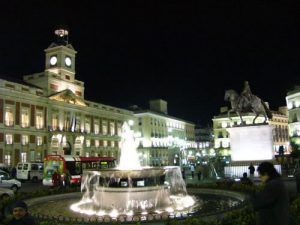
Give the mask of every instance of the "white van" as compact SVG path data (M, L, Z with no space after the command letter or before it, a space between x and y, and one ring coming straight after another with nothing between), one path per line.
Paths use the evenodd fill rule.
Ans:
M41 181L43 178L43 163L39 162L28 162L24 163L18 163L16 169L17 169L16 178L20 180L30 180L34 182Z

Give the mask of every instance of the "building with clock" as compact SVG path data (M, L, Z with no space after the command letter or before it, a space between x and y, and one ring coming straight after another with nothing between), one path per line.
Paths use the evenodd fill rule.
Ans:
M140 112L115 107L87 100L84 95L85 87L83 82L76 79L75 65L76 61L76 50L68 41L68 30L58 28L55 32L56 39L45 51L45 70L39 73L25 75L22 81L15 81L10 78L0 79L0 162L9 166L14 166L19 162L42 161L45 155L52 154L82 156L110 156L118 159L120 154L121 130L124 121L136 121L132 127L137 135L137 139L140 144L138 149L142 165L170 165L179 164L179 159L185 159L189 152L195 149L194 134L194 124L168 115L157 108L157 103L166 110L167 103L162 100L153 101L152 110Z
M21 161L42 161L44 156L48 154L52 154L90 156L107 156L118 157L119 153L119 149L121 129L123 122L133 119L133 112L128 110L89 101L84 98L85 83L75 79L75 72L76 52L72 45L68 42L68 31L63 29L59 29L55 31L56 39L45 51L45 70L42 72L23 76L23 82L16 82L9 79L0 79L0 162L12 166Z

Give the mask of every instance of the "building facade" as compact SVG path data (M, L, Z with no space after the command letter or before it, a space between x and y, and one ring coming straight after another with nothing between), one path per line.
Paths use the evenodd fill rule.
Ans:
M161 99L156 100L150 100L150 110L143 110L137 109L134 113L135 118L134 129L136 133L136 137L139 143L138 148L142 165L160 166L171 165L178 165L187 164L189 160L194 160L196 152L195 133L195 127L194 123L182 120L168 115L167 108L167 102Z
M295 86L292 90L287 93L286 99L288 111L289 135L292 142L297 145L300 146L300 86Z
M76 52L73 47L67 40L68 31L61 29L55 31L58 39L50 45L45 51L45 69L43 72L24 76L23 82L10 81L9 79L0 79L0 162L14 167L18 162L33 161L42 161L44 156L48 154L55 154L81 156L109 156L118 158L119 154L121 137L121 129L123 122L133 119L133 112L128 110L118 108L89 101L84 98L84 82L75 79L75 72Z
M43 161L44 156L51 154L82 156L107 156L114 157L118 160L120 155L122 126L124 122L134 121L131 126L135 133L141 164L154 166L169 165L180 165L195 157L196 150L194 124L168 115L166 102L161 99L150 101L150 110L134 111L119 108L87 100L84 96L85 87L84 82L77 80L75 66L77 53L73 46L68 42L68 30L59 29L55 31L56 39L45 51L45 71L38 73L25 75L22 81L16 81L9 78L0 78L0 162L13 167L19 162Z

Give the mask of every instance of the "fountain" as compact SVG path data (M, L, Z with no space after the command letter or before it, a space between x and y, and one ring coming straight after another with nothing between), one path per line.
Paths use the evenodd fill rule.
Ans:
M73 211L89 215L103 216L108 215L112 218L116 218L119 214L130 215L144 215L150 213L167 213L170 215L178 212L182 214L188 214L195 205L195 199L187 194L185 183L182 178L180 168L175 166L159 167L141 167L136 149L133 132L128 124L124 123L122 130L121 155L118 167L114 169L97 170L88 170L84 171L82 179L81 189L84 193L80 201L71 205Z
M76 192L39 197L26 200L32 215L40 221L53 221L70 223L70 221L81 223L109 222L114 221L122 222L157 221L161 224L160 220L180 218L179 219L194 215L202 218L206 216L217 215L219 216L227 210L239 207L244 202L245 196L239 193L234 193L222 190L198 189L188 189L193 196L187 194L185 183L182 178L180 168L175 166L161 167L141 167L138 159L133 134L128 124L124 124L123 129L120 163L117 168L113 169L99 170L86 170L83 175L81 187L82 193Z

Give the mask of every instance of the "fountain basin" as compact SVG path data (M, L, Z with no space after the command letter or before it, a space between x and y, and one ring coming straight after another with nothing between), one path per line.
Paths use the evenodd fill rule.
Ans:
M81 188L84 193L82 200L79 203L71 207L76 211L85 211L90 209L96 213L103 210L107 211L116 210L119 212L126 213L132 211L155 210L171 206L184 208L185 203L179 202L187 196L184 182L181 176L180 167L175 167L146 168L131 170L108 169L99 171L91 170L85 170L83 174Z
M146 187L120 188L102 187L100 191L94 191L92 199L96 206L102 209L116 209L119 211L124 210L138 210L153 209L157 207L162 207L167 206L171 204L169 197L170 194L168 186L157 186L155 187Z

